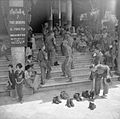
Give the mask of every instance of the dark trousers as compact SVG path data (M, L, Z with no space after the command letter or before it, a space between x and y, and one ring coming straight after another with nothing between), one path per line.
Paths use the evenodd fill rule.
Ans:
M23 86L22 82L21 84L16 84L16 89L18 96L19 101L22 101L23 95L23 91L22 90Z

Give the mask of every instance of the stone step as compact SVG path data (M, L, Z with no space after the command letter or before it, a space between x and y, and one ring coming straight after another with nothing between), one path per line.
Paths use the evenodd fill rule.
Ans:
M62 89L63 90L67 88L67 87L71 88L69 87L77 87L81 85L82 86L86 85L87 84L91 85L92 82L90 80L89 81L87 77L83 77L79 78L74 78L72 82L67 82L67 79L64 78L63 80L50 80L46 81L45 85L41 86L41 88L35 93L39 92L43 92L53 90ZM10 92L6 90L3 90L0 86L0 96L9 96L10 94ZM24 95L32 94L30 89L27 89L27 92L25 88L23 88ZM112 81L117 81L119 77L119 76L114 75L112 78Z
M76 88L77 84L80 84L85 85L85 83L93 83L87 78L89 77L83 77L79 78L77 77L73 79L73 82L67 82L67 79L63 79L62 81L58 81L54 80L56 81L53 80L47 81L45 85L42 86L42 88L40 88L38 92L41 91L50 90L63 89L67 87L65 86L75 86ZM112 78L112 81L117 81L119 77L119 76L114 75Z
M74 54L73 52L73 57L76 58L90 58L91 56L91 54L85 53L76 53ZM63 55L59 56L61 55L57 56L60 58L64 58L66 56L61 56ZM38 53L37 51L36 53L34 53L35 58L36 57Z
M81 63L77 64L79 63L74 63L74 65L75 69L82 68L90 68L88 67L92 64L90 63ZM53 65L52 70L56 70L61 69L61 62L60 64L59 62L60 65L58 66L54 66ZM36 64L34 67L35 71L36 70L40 69L39 64Z
M80 58L82 57L74 58L73 56L73 61L76 62L89 62L93 59L89 58ZM0 64L1 66L5 65L5 66L11 63L11 61L4 60L0 60ZM60 58L62 57L58 57L58 59L57 57L58 61L63 62L65 59L65 57ZM37 63L35 60L34 63Z
M84 60L82 59L87 60L91 59L91 56L90 55L86 55L82 54L84 55L78 54L77 55L73 55L73 58L77 60L79 59ZM8 62L5 57L0 57L0 62ZM57 56L57 58L61 60L65 58L65 56ZM8 57L11 62L11 55L8 56ZM33 55L36 57L37 55L38 54Z
M76 65L74 69L70 69L73 71L76 70L74 71L78 70L82 70L80 71L84 70L88 70L90 65L77 65L79 66ZM50 72L60 72L61 70L61 66L55 66L57 67L52 67L52 71ZM37 68L37 65L34 69L35 71L40 72L40 67L38 66Z
M89 67L91 63L74 63L74 65L75 69L82 68L89 68ZM0 72L8 72L8 65L10 64L8 64L4 66L0 65ZM51 69L52 67L52 71L61 70L61 63L59 62L60 65L56 66L52 66ZM39 71L40 69L40 67L38 63L35 63L34 66L34 70L38 71L37 70Z
M63 84L63 85L67 83L68 82L66 82L68 79L64 77L59 77L57 78L56 76L56 79L50 79L46 81L45 85L41 87L41 88L39 91L43 90L42 89L43 88L44 88L43 91L45 88L50 87L58 86L62 84ZM8 81L5 81L1 83L0 86L0 95L9 95L8 91L7 90ZM77 82L81 82L80 83L85 81L89 81L88 78L87 74L86 76L77 76L73 77L73 83L77 81ZM72 85L73 84L69 83L68 84Z
M83 75L87 75L85 74L91 71L87 68L82 68L84 69L72 69L71 72L73 76L78 75L76 74ZM57 70L56 72L55 70L51 72L51 77L54 77L51 79L57 78L55 77L60 77L61 79L62 71L61 70ZM0 82L4 81L4 80L8 79L8 72L0 72ZM40 76L40 70L38 71L37 69L37 72Z
M80 61L82 60L75 61L73 60L75 68L76 67L77 67L85 65L90 65L91 63L91 61ZM11 62L7 62L5 63L0 63L0 71L8 70L8 65L12 63ZM34 66L36 68L34 69L39 68L39 66L38 62L34 62ZM60 65L61 65L64 60L60 61L58 61ZM55 66L53 67L58 67L56 66Z

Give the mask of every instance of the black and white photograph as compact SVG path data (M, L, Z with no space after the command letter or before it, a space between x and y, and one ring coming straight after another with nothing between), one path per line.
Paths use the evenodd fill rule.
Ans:
M0 119L120 119L120 0L0 0Z

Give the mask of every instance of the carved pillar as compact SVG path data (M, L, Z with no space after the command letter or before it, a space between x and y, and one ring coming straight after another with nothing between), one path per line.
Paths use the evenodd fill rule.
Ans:
M116 16L118 20L118 31L117 29L118 35L118 57L117 61L118 65L118 72L120 75L120 16L119 12L120 8L120 1L118 0L117 0L116 5Z
M61 26L61 0L59 0L59 26Z
M52 30L53 28L53 13L52 2L54 1L50 0L50 11L49 16L50 14L49 21L49 29Z
M71 26L72 24L72 0L67 0L66 8L67 16L67 22L68 26Z

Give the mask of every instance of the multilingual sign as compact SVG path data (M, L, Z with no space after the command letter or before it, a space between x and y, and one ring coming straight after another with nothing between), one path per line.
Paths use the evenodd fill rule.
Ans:
M24 7L10 7L9 10L9 30L10 36L11 46L14 47L20 47L25 46L26 32L26 16Z

